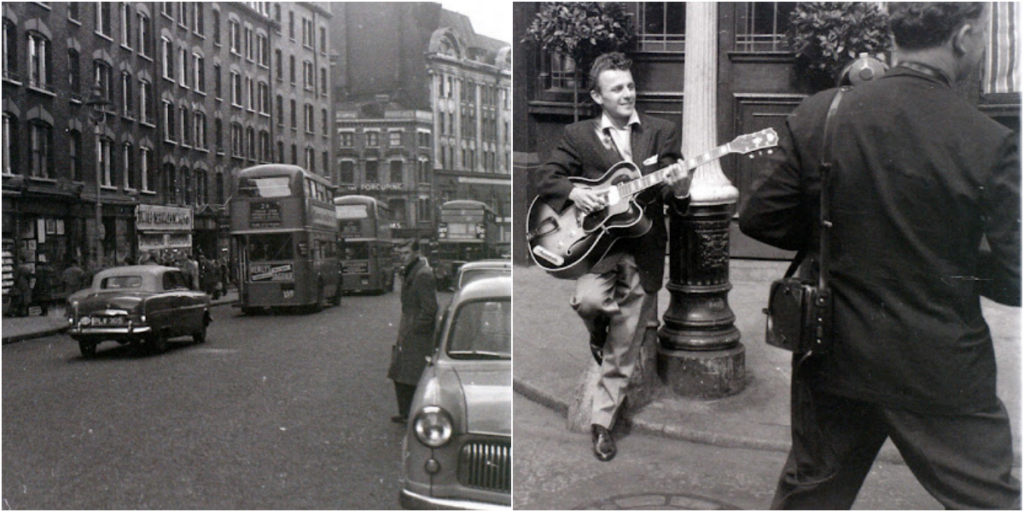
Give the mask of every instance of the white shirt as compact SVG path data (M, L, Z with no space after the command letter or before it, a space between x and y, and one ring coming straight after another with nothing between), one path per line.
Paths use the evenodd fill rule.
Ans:
M640 125L640 120L636 111L634 110L625 126L621 129L616 126L604 111L602 114L599 126L599 131L598 135L605 147L609 147L613 145L623 159L632 162L631 133L633 125Z

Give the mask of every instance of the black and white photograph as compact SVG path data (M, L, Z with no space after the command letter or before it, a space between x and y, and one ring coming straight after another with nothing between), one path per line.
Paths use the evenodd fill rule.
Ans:
M288 509L510 508L512 471L512 44L511 2L3 2L2 158L3 344L2 501L3 510Z
M1021 383L1020 364L1020 6L1014 3L874 3L693 2L579 3L514 3L514 28L514 445L514 509L863 509L1020 508Z

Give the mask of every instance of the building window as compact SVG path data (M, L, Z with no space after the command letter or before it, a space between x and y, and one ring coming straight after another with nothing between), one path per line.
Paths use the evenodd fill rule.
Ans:
M255 112L256 98L255 83L251 78L247 77L245 78L247 94L247 105L250 112Z
M276 104L277 124L280 126L284 126L284 115L283 98L281 95L277 95L276 100Z
M789 51L785 35L790 26L789 19L797 4L793 2L745 2L737 4L736 27L736 50L743 52L774 52Z
M219 118L215 118L215 148L217 153L224 153L223 139L222 120Z
M112 2L97 2L95 5L95 11L96 17L95 30L100 34L109 38L112 32L111 29L111 8Z
M270 115L269 86L264 82L260 82L258 85L258 100L259 112L264 115Z
M219 205L225 205L225 178L224 173L218 172L215 179L216 191L216 203Z
M254 59L255 51L254 53L253 35L252 29L246 26L244 29L245 56L248 61L253 61Z
M207 186L207 173L202 170L197 170L194 174L195 182L195 197L197 205L204 205L209 204Z
M70 179L74 181L79 181L83 180L82 172L81 153L81 133L76 130L70 130L68 139L69 143L68 149L69 153L69 165L68 174Z
M165 164L163 169L162 184L163 193L167 204L177 204L177 174L174 168L173 164Z
M173 104L169 101L165 100L163 103L164 107L164 127L165 141L174 143L176 140L176 134L175 123L176 113Z
M203 57L197 54L193 54L193 62L194 84L195 90L199 92L205 93L205 61Z
M295 15L293 11L289 11L289 36L291 40L295 41L295 25L294 23L295 19Z
M315 133L314 107L309 104L304 104L304 110L305 132L309 134Z
M326 53L327 41L327 35L325 27L320 27L320 49L321 53Z
M355 162L348 160L344 160L340 162L340 172L339 183L354 183L354 172Z
M283 163L285 162L284 144L283 141L277 141L277 158L276 162Z
M152 32L150 24L151 23L150 19L146 14L138 13L139 37L138 44L140 56L152 57Z
M322 118L322 134L325 138L329 136L329 117L328 112L325 108L321 110Z
M120 10L121 16L120 22L121 44L126 47L131 48L131 25L132 15L130 5L128 2L123 2Z
M400 147L402 143L401 139L402 134L401 131L393 130L389 132L389 147Z
M214 64L215 98L220 99L222 98L222 73L220 64Z
M296 83L296 63L294 55L289 55L290 71L290 83L295 86Z
M391 160L390 163L390 183L403 183L404 179L403 162L399 160Z
M182 87L188 87L189 78L187 66L189 59L189 55L188 50L184 47L179 47L179 57L177 78L179 83Z
M306 148L306 170L312 173L316 174L316 151L313 150L313 148Z
M304 89L308 91L312 91L314 87L315 79L315 75L314 70L313 63L309 61L303 61L303 72L304 82L303 80Z
M430 165L429 160L421 159L418 163L418 182L423 183L430 183Z
M195 134L195 146L198 148L207 148L206 128L206 117L204 113L200 112L195 112L195 120L194 124Z
M221 33L220 26L221 28L220 17L220 11L216 9L212 11L213 35L213 40L216 45L221 45Z
M256 37L256 43L257 61L261 66L269 68L268 40L266 36L259 33Z
M41 34L34 32L30 32L28 36L29 72L29 86L48 91L52 89L49 84L50 72L49 40Z
M248 150L248 157L251 161L256 159L256 143L255 132L253 128L250 127L246 129L246 146Z
M347 148L354 147L354 132L341 132L339 135L339 143L340 147Z
M193 3L194 9L194 32L201 36L205 36L205 24L203 8L203 4L200 2Z
M173 12L174 2L163 2L162 4L161 13L168 18L173 20Z
M3 68L3 79L17 80L17 63L19 59L17 51L17 40L16 29L13 23L5 17L3 20L3 52L2 56Z
M291 127L293 130L297 130L297 104L296 100L292 99L290 103L291 109Z
M173 62L174 60L174 54L172 42L166 37L161 37L162 45L163 75L164 78L174 81L174 76L173 72L174 68Z
M283 70L284 66L283 61L283 52L279 49L275 49L276 72L275 75L277 80L283 81Z
M188 169L183 167L180 172L181 176L179 182L182 190L180 195L183 205L193 205L192 188L192 174Z
M262 162L268 162L272 160L270 134L265 130L261 130L259 136L259 157Z
M136 179L134 175L134 161L133 148L130 143L126 143L123 145L122 158L123 182L123 187L126 189L136 189Z
M193 142L192 138L191 119L189 111L186 107L182 106L179 108L182 130L182 136L181 141L182 145L186 145L191 146Z
M374 183L379 182L378 169L378 160L367 160L365 163L366 182L370 183Z
M241 75L235 71L231 71L232 105L239 108L243 107L242 101L243 92Z
M241 56L241 35L240 28L237 21L229 20L230 53Z
M124 116L131 119L134 118L133 107L134 109L134 101L132 92L134 86L134 82L131 74L126 71L122 73L122 111Z
M80 14L80 2L68 2L68 19L80 23L81 19Z
M141 189L144 191L152 191L151 187L155 180L150 174L154 169L152 165L152 149L143 146L140 150L140 156L139 161L140 167Z
M47 124L36 121L29 122L30 147L30 159L29 163L30 176L38 178L51 178L52 166L52 128Z
M97 164L96 168L101 177L101 186L109 187L113 187L112 172L112 157L113 141L108 138L104 137L97 140Z
M379 132L371 131L365 132L366 138L366 147L379 147Z
M243 157L243 129L240 123L232 123L231 128L232 157Z
M320 94L326 96L328 92L327 77L327 72L326 68L321 68L320 73Z
M188 4L185 2L176 2L178 9L178 23L180 27L188 28Z
M81 92L80 63L80 59L79 52L75 49L68 49L69 63L69 82L71 97L77 99L82 99Z
M101 61L94 61L95 71L94 75L96 83L100 84L104 96L107 102L112 106L114 105L114 93L112 75L112 68L108 63Z
M418 146L421 148L430 148L430 133L426 131L418 131L417 135L418 141Z
M2 174L14 174L18 167L16 146L17 142L17 119L4 112L2 116L2 136L3 150L1 155L2 159Z

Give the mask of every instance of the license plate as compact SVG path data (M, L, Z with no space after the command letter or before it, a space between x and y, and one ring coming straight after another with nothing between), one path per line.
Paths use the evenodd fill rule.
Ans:
M283 292L283 297L287 299L292 298L294 295L294 290L286 290L284 291Z
M114 317L92 317L92 325L111 326L120 326L126 324L126 317L116 316Z

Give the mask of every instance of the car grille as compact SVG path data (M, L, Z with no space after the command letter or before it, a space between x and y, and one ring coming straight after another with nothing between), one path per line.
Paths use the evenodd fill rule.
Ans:
M461 484L465 486L501 492L509 493L511 488L511 447L509 442L479 441L467 443L463 446L459 456L458 477Z

